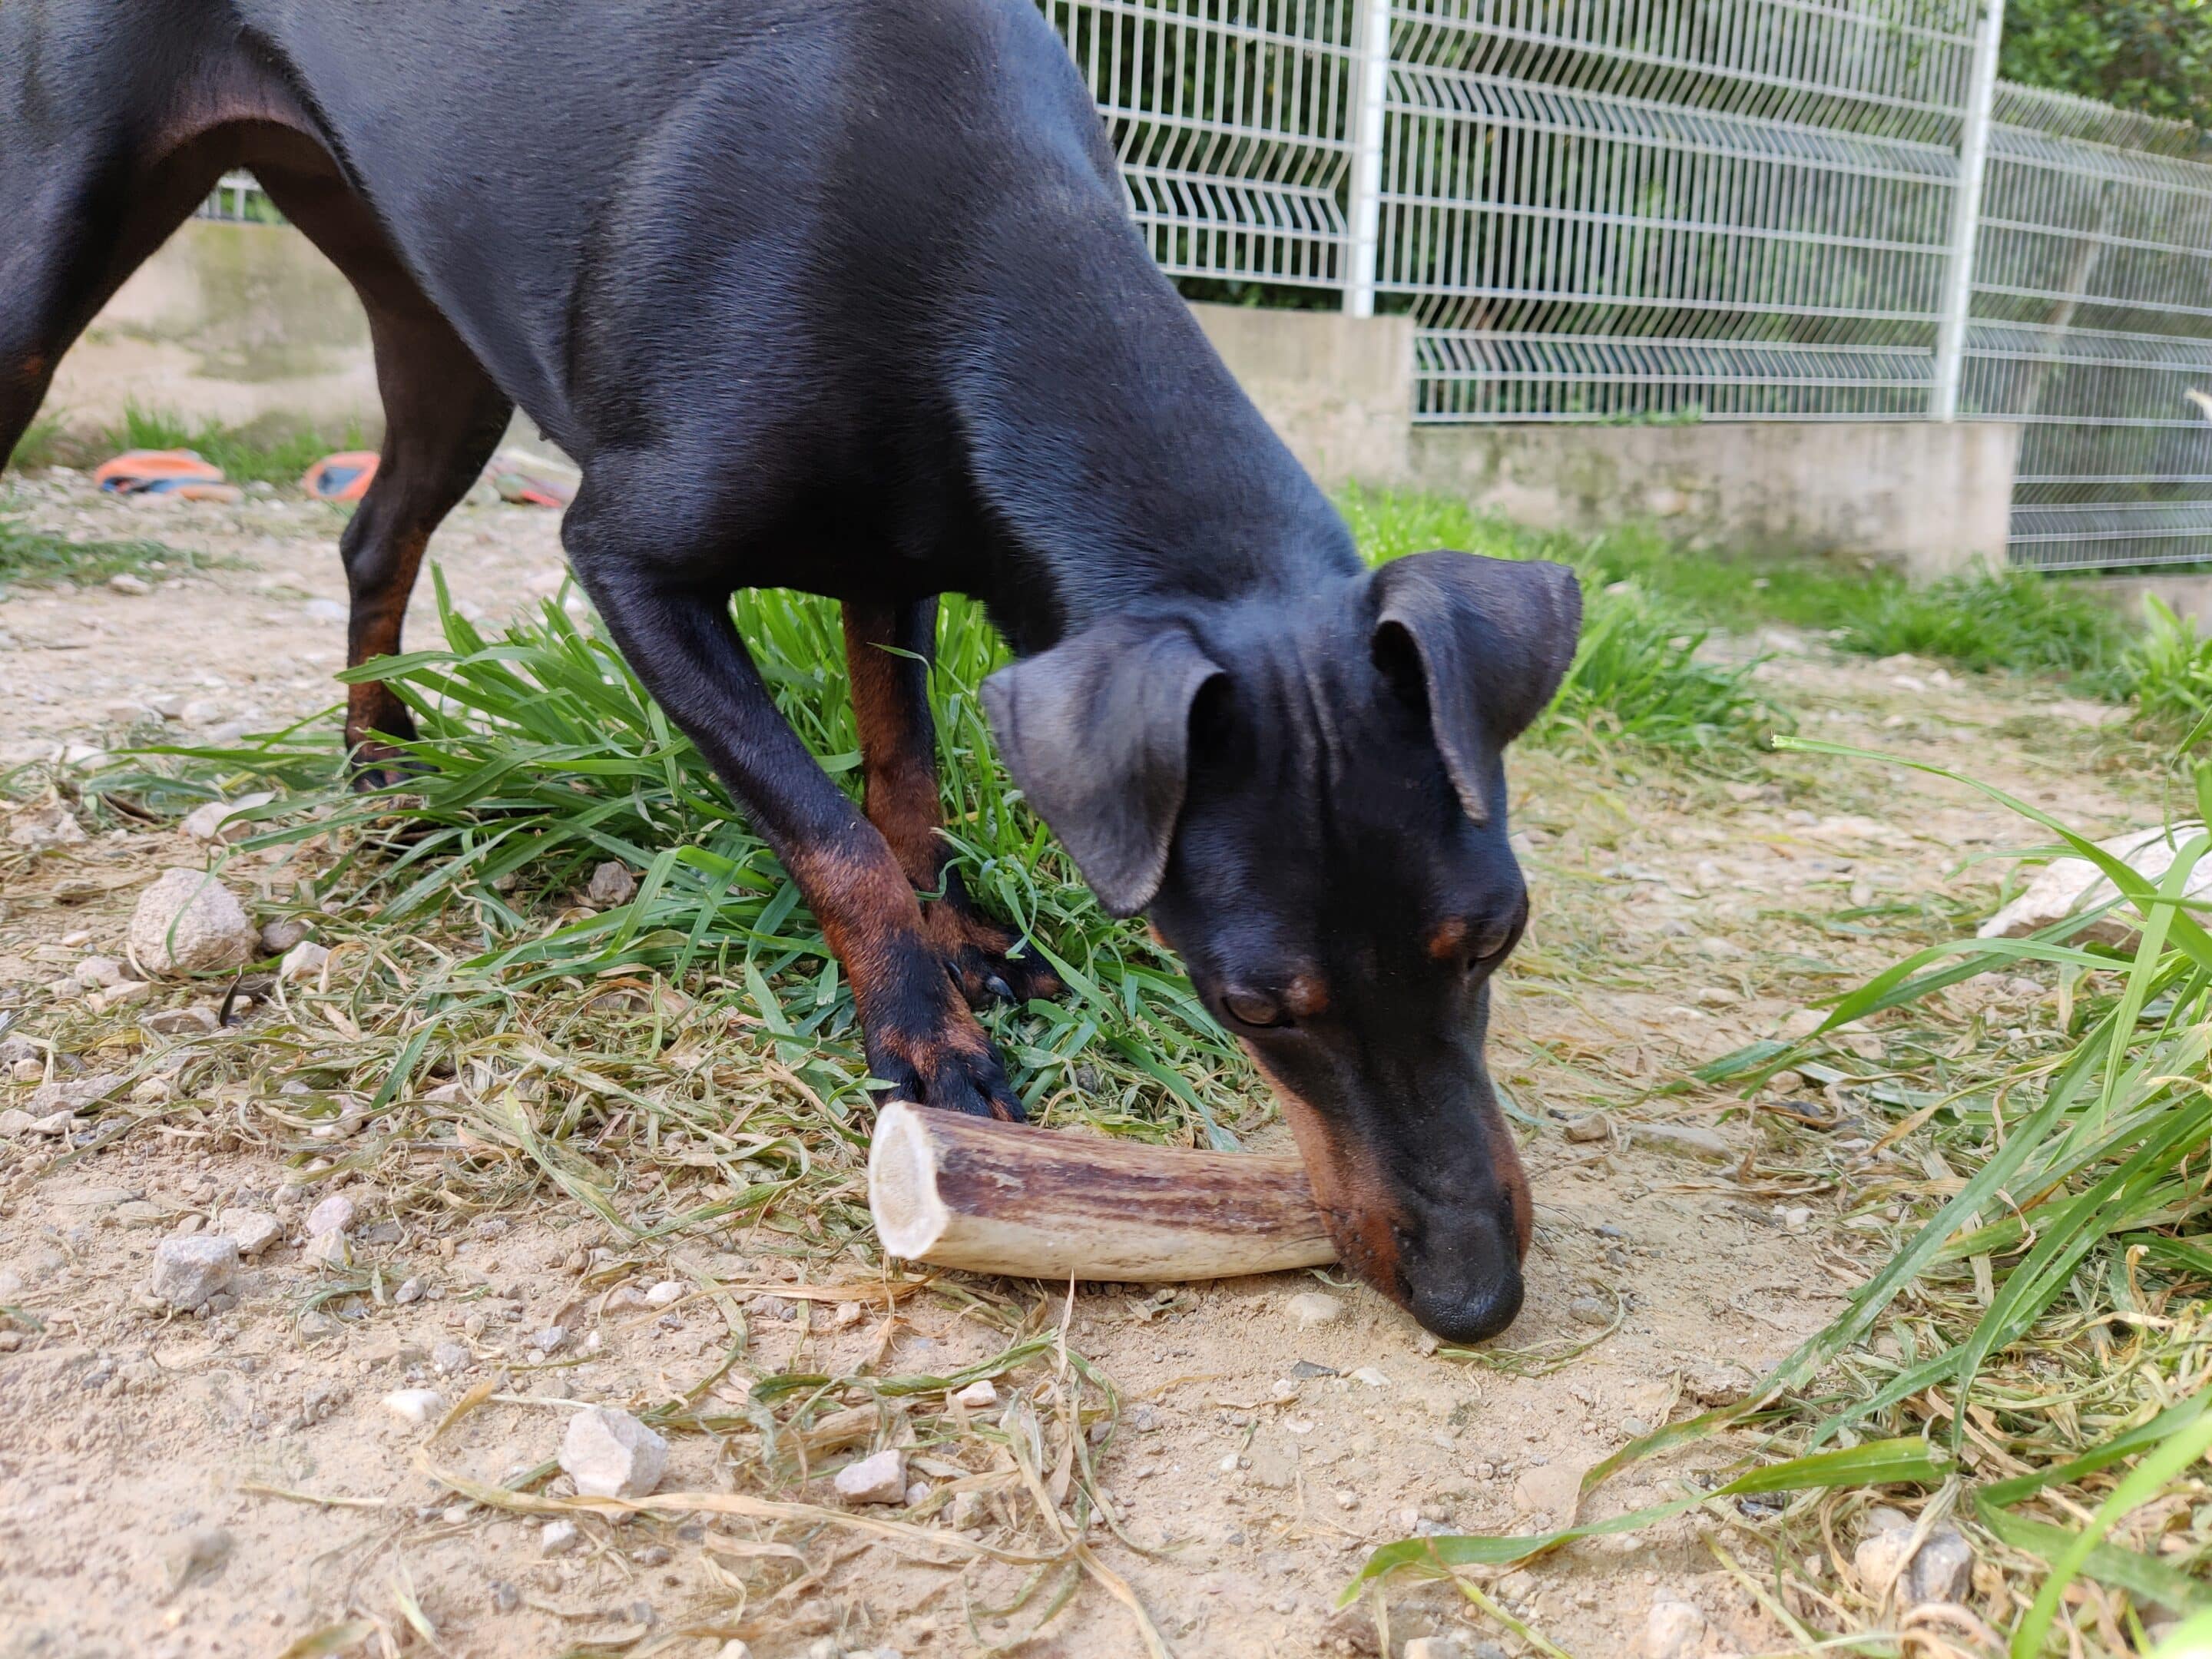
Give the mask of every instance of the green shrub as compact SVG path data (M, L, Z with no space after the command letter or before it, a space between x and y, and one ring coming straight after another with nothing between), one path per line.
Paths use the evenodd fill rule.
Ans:
M2212 713L2212 641L2200 637L2193 621L2181 617L2154 596L2145 596L2145 628L2126 651L2118 678L2124 690L2134 699L2142 717L2165 731L2193 732Z

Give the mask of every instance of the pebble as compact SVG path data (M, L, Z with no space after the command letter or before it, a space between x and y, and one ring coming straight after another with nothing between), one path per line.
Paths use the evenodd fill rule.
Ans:
M546 1522L541 1528L539 1547L542 1555L550 1557L565 1554L575 1548L580 1541L580 1535L575 1522L566 1519L555 1519Z
M184 975L234 969L250 961L259 940L236 895L204 871L177 868L166 871L141 894L133 913L129 933L131 955L146 970Z
M264 923L258 933L263 955L282 957L307 937L310 930L307 924L295 918L281 918Z
M96 989L124 982L127 976L121 964L115 958L89 955L76 963L71 973L78 983L88 989Z
M1685 1389L1700 1405L1716 1407L1736 1404L1747 1397L1753 1379L1742 1368L1723 1362L1696 1364L1686 1369L1681 1376Z
M212 1035L218 1028L218 1016L215 1010L202 1006L154 1011L142 1017L139 1025L148 1034L158 1036L190 1036Z
M406 1306L422 1299L426 1293L426 1287L423 1281L418 1275L404 1280L394 1294L395 1305Z
M1340 1298L1318 1292L1309 1291L1292 1296L1286 1304L1287 1311L1297 1320L1300 1328L1336 1322L1344 1314L1344 1304Z
M35 1117L43 1117L58 1111L73 1115L99 1103L119 1089L126 1079L122 1073L105 1073L70 1081L46 1084L35 1090L27 1103L27 1109Z
M732 1638L725 1643L716 1654L715 1659L752 1659L752 1651L748 1644L740 1639Z
M110 590L122 595L141 597L150 594L153 590L151 585L143 578L125 571L111 576L106 584Z
M1793 1233L1804 1231L1811 1222L1813 1212L1809 1206L1788 1206L1783 1210L1781 1218L1785 1230Z
M553 1326L533 1334L527 1338L526 1346L549 1355L559 1352L568 1343L568 1333L563 1327Z
M1369 1366L1358 1369L1350 1373L1352 1379L1370 1388L1383 1388L1389 1386L1389 1378L1377 1368Z
M1567 1311L1571 1317L1585 1325L1595 1327L1602 1327L1611 1322L1614 1310L1611 1304L1595 1297L1581 1297L1571 1299L1567 1305Z
M595 907L605 909L628 903L636 895L637 883L632 872L619 861L607 860L595 868L586 889L586 898Z
M866 1311L864 1304L858 1302L847 1302L838 1304L833 1318L833 1325L838 1328L848 1328L860 1322Z
M352 1260L347 1235L341 1231L331 1231L311 1235L303 1253L305 1260L337 1268L348 1267Z
M318 1202L309 1212L305 1224L307 1232L311 1237L343 1232L352 1225L357 1212L356 1203L349 1195L340 1193L332 1194Z
M37 1131L37 1121L27 1113L17 1108L0 1111L0 1137L17 1138Z
M1562 1133L1568 1141L1577 1143L1592 1143L1611 1139L1611 1124L1606 1114L1595 1111L1572 1120L1565 1124Z
M1645 1659L1695 1659L1705 1642L1707 1627L1705 1617L1698 1608L1685 1601L1664 1597L1654 1600L1647 1619L1644 1643Z
M279 977L289 981L306 981L319 974L330 958L331 951L325 947L311 940L301 940L283 953L279 964Z
M252 832L258 825L238 820L240 816L275 800L273 792L253 792L228 802L221 800L209 801L188 813L180 824L184 835L204 842L234 842Z
M43 852L56 847L83 844L88 836L66 807L55 807L29 810L18 814L9 825L8 839L11 844L27 848L34 852Z
M1412 1638L1407 1642L1401 1650L1402 1659L1465 1659L1465 1651L1458 1642L1449 1637L1435 1636Z
M987 1379L980 1379L955 1392L951 1396L954 1402L970 1409L988 1409L998 1405L999 1396L994 1383Z
M1911 1604L1916 1607L1933 1603L1963 1604L1971 1588L1975 1556L1970 1542L1957 1530L1944 1525L1934 1531L1916 1554L1904 1580Z
M239 1266L239 1249L234 1239L218 1235L176 1237L165 1240L155 1249L151 1279L152 1294L180 1310L195 1308L230 1286Z
M1627 1129L1632 1143L1665 1154L1719 1160L1732 1159L1736 1154L1728 1141L1717 1132L1698 1126L1654 1123L1634 1123Z
M427 1389L405 1389L384 1395L383 1405L406 1423L419 1426L444 1413L446 1403L441 1395L434 1390Z
M984 1523L988 1518L988 1498L982 1492L963 1490L953 1494L950 1506L950 1522L954 1529L963 1532Z
M434 1368L441 1375L451 1375L467 1369L473 1360L471 1351L462 1344L448 1340L437 1343L432 1349L431 1358Z
M661 1480L666 1464L667 1442L629 1413L599 1406L573 1414L559 1454L560 1467L570 1476L580 1496L635 1498L650 1493Z
M284 1228L275 1216L264 1211L244 1208L225 1208L218 1213L217 1224L220 1232L234 1239L241 1256L254 1256L282 1238Z
M657 1282L644 1292L644 1299L649 1306L665 1307L683 1298L690 1288L684 1282L672 1279Z
M905 1451L891 1448L845 1467L836 1474L834 1485L838 1494L853 1504L903 1504L907 1487Z

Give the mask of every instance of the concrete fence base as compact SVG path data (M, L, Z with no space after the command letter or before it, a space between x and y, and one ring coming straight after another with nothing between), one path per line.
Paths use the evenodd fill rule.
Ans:
M1413 327L1409 319L1199 305L1194 310L1216 349L1306 465L1329 487L1352 483L1447 492L1537 527L1593 532L1629 519L1655 519L1672 532L1723 547L1844 553L1890 560L1920 577L2002 559L2021 428L2001 422L1716 422L1665 426L1413 426ZM374 439L383 427L365 319L347 283L303 237L286 228L192 221L130 280L61 365L47 408L80 428L116 423L128 405L234 425L281 420L337 434L354 425Z

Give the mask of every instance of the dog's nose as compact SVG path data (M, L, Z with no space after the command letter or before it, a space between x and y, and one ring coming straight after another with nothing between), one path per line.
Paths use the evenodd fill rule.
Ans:
M1401 1260L1413 1315L1424 1328L1447 1342L1465 1346L1494 1336L1511 1324L1522 1307L1525 1288L1510 1231L1495 1216L1480 1212L1447 1226L1431 1224L1419 1245Z

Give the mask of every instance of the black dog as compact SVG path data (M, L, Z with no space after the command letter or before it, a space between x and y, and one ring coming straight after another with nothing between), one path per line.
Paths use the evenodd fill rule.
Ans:
M1030 0L44 0L0 11L0 455L21 437L60 355L121 282L234 166L251 167L280 209L349 276L368 310L389 428L380 474L342 541L352 599L349 659L391 651L428 537L483 467L517 403L584 469L563 534L576 573L637 672L726 779L801 887L850 975L873 1072L910 1098L1016 1119L1021 1109L965 1000L1055 988L944 876L924 666L940 592L979 595L1020 658L985 688L1009 769L1114 913L1148 909L1213 1010L1274 1080L1347 1263L1448 1339L1487 1336L1517 1310L1529 1200L1482 1063L1488 977L1522 930L1527 898L1507 842L1501 750L1547 702L1574 651L1580 600L1565 569L1437 552L1364 571L1343 523L1233 383L1132 228L1097 114L1060 44ZM865 757L866 816L823 773L777 713L727 614L731 592L781 585L841 599ZM356 687L346 730L373 763L410 723L388 692Z

